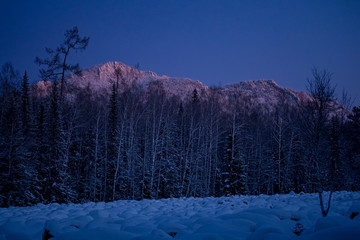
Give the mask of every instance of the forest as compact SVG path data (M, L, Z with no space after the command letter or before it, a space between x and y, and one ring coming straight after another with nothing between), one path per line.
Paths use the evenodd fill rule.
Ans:
M292 105L280 99L274 109L265 109L268 105L252 105L235 91L230 96L229 106L222 106L220 87L212 87L206 96L194 89L191 95L184 99L179 96L168 96L160 81L153 81L145 88L135 84L127 84L120 71L116 73L117 78L108 97L94 95L90 87L75 92L72 99L65 98L65 93L71 90L66 83L65 70L81 73L78 65L53 64L65 59L71 49L85 49L89 38L80 38L76 28L65 33L66 41L55 52L48 48L46 52L54 57L49 60L35 59L40 65L46 64L48 68L40 70L42 81L51 85L49 93L39 97L31 88L26 72L20 77L11 63L2 64L0 77L0 207L25 206L40 203L75 203L109 201L124 199L149 199L240 195L277 194L293 192L316 192L320 189L360 191L360 108L355 106L352 110L344 103L340 109L335 99L335 91L330 72L313 69L311 78L307 81L309 99ZM54 79L55 70L61 70Z
M352 111L345 108L341 111L334 111L332 99L334 92L328 75L315 70L309 85L311 101L301 102L295 107L283 103L278 105L274 111L265 111L247 106L246 100L233 96L233 105L228 107L232 111L224 111L224 107L220 105L216 88L212 88L211 95L203 99L195 88L192 96L184 100L176 96L167 97L160 82L152 82L147 89L141 89L135 85L131 86L114 84L111 95L106 99L94 97L89 89L77 92L75 100L70 101L61 96L59 83L55 80L47 97L38 97L32 94L26 72L16 88L7 81L2 81L0 104L0 203L1 207L30 205L38 203L75 203L91 201L112 201L122 199L150 199L186 197L224 196L242 194L270 194L294 192L316 192L320 188L330 190L360 190L360 108L354 107ZM2 80L13 78L17 75L11 64L4 64L1 73Z

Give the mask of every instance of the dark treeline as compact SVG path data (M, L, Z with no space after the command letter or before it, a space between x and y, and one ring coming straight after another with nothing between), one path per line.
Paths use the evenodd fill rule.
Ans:
M61 90L56 81L52 84L51 92L45 97L36 97L30 91L26 72L19 87L13 87L5 78L13 75L2 75L0 102L0 205L4 207L56 202L61 203L95 201L110 201L122 199L153 199L175 197L198 197L240 194L269 194L295 192L314 192L320 188L335 190L360 190L360 108L334 112L331 86L321 78L323 74L314 70L314 78L308 85L313 98L294 107L280 101L276 108L269 111L250 105L235 92L230 97L229 106L221 106L219 92L214 88L205 98L195 88L192 97L182 100L178 97L167 97L160 82L152 82L147 89L115 83L110 97L102 99L94 97L89 88L76 93L76 98L69 101L60 94Z

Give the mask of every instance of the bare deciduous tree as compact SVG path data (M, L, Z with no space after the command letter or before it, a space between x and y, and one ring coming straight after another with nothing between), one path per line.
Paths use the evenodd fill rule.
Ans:
M325 165L328 160L322 158L327 158L327 154L325 155L321 152L327 152L329 147L324 145L325 140L321 136L323 135L326 126L330 119L330 114L332 111L333 103L335 96L335 86L331 83L332 74L326 70L320 71L316 68L313 68L312 73L312 79L308 79L308 89L312 97L311 102L313 117L310 121L313 121L314 144L313 149L313 155L312 157L316 167L316 181L319 185L319 195L321 211L324 218L330 210L330 205L333 188L333 186L323 186L327 184L324 182L334 182L329 179L325 179L331 177L331 175L323 176L322 171L323 167L319 165ZM324 187L329 188L330 192L327 209L325 211L323 200L322 193Z

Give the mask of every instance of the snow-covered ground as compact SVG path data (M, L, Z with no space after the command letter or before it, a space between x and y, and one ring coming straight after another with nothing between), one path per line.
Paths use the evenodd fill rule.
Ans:
M322 218L317 194L300 194L221 197L222 198L190 198L134 201L120 201L105 203L68 204L64 205L56 204L44 205L40 204L32 207L22 207L0 208L0 240L31 239L41 239L45 228L54 236L52 240L62 239L66 240L119 239L147 240L156 239L204 239L208 240L223 239L278 239L360 239L360 215L355 216L360 210L360 192L334 192L330 213L326 218ZM325 192L324 197L328 197Z

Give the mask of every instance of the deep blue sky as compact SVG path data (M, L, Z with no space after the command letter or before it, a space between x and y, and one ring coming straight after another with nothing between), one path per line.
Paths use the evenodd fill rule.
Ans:
M71 0L33 0L29 1L5 0L0 3L0 65L9 60L22 72L27 69L32 81L39 80L38 73L39 68L34 62L35 56L46 57L44 47L56 48L62 41L65 30L77 25L81 36L90 36L90 43L85 52L71 53L70 60L79 62L82 68L111 61L120 61L130 65L140 64L141 69L176 77L187 77L201 81L208 85L224 85L245 80L272 79L282 86L305 91L306 78L310 77L313 66L333 72L333 79L339 91L344 88L356 99L355 105L360 105L360 1L341 0L337 1L325 0L252 1L234 0L203 0L167 0L161 1L141 0L113 1Z

